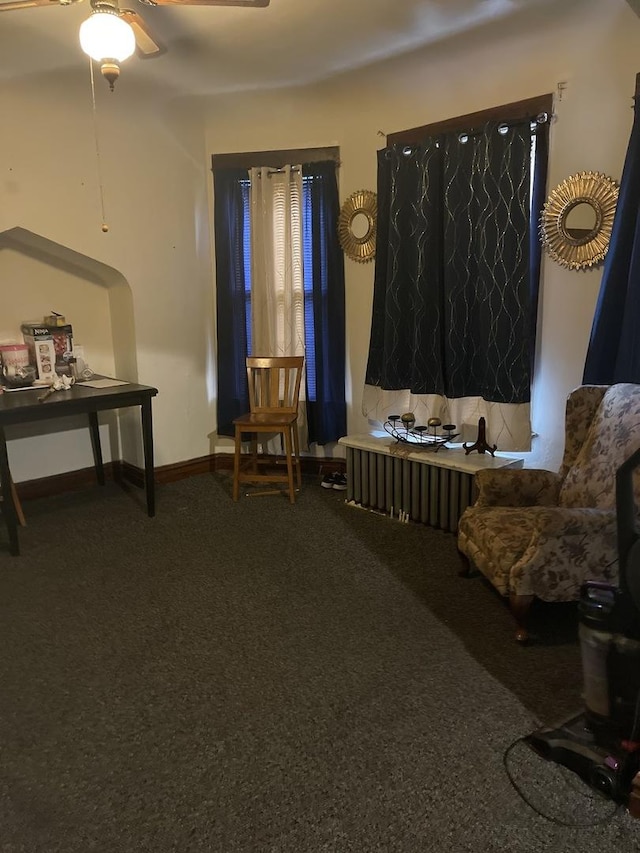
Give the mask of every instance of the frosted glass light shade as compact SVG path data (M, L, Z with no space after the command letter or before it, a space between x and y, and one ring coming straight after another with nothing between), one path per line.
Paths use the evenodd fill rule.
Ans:
M131 26L116 14L104 11L97 11L92 13L90 17L81 24L79 33L80 43L83 51L96 61L101 61L109 59L119 62L123 61L131 56L135 49L135 37Z

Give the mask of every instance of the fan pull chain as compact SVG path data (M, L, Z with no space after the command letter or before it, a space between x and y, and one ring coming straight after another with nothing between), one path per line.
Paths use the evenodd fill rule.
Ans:
M93 123L97 169L101 210L102 222L101 230L105 233L109 231L109 227L106 221L102 173L97 120L97 114L93 67L93 62L89 56L90 77L91 83Z

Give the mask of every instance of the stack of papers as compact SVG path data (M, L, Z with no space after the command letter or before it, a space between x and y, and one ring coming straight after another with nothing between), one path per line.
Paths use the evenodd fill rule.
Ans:
M110 378L97 378L84 381L78 382L76 384L96 389L113 387L123 385L129 384L127 381Z

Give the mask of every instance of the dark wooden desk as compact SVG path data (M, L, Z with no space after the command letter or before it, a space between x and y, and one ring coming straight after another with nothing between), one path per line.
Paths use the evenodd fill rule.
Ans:
M155 499L152 420L152 398L158 393L156 388L131 383L129 384L97 389L78 384L65 391L57 391L41 402L37 399L47 390L42 388L0 393L0 484L3 496L2 511L8 528L10 552L14 555L19 555L17 517L15 507L11 499L10 480L5 430L6 426L42 421L54 418L82 414L88 415L91 442L98 484L104 485L105 479L98 424L98 412L136 406L140 406L141 412L147 510L149 517L155 516Z

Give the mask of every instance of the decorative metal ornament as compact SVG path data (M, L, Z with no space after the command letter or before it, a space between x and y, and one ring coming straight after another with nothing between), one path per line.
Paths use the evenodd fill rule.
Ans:
M371 261L375 256L377 208L377 194L368 190L360 190L351 194L342 205L338 221L338 233L341 246L346 255L356 262L365 263ZM366 224L365 233L359 236L354 232L354 220L361 216L365 216Z
M438 451L442 447L446 447L447 443L453 441L458 435L455 424L448 424L442 425L441 419L436 417L429 418L427 425L415 425L415 415L411 411L401 415L389 414L383 428L396 440L399 445L410 446L412 450ZM442 426L442 431L437 430Z
M543 208L540 223L540 235L543 246L553 260L570 269L586 269L595 267L605 259L608 250L620 186L615 180L601 173L588 171L575 174L566 179L551 192ZM578 227L569 227L568 218L581 205L587 205L589 210L582 209L591 217L587 227L579 227L584 224L577 220Z

